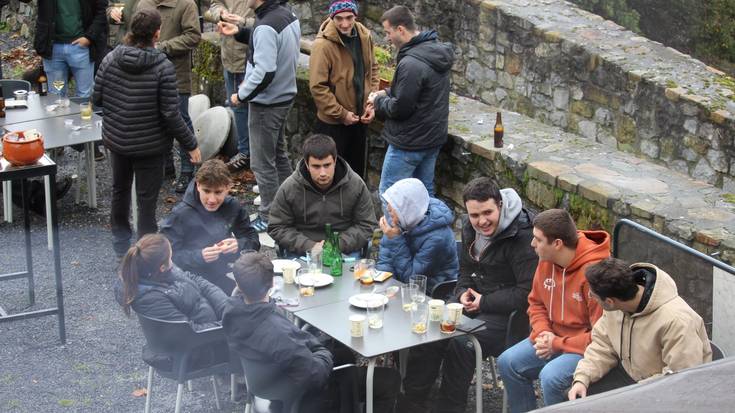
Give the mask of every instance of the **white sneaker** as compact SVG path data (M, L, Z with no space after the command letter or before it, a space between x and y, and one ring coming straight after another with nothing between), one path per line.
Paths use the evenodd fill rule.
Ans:
M260 193L259 191L259 187L258 185L254 185L252 189L252 192L256 193L254 194L258 194Z
M253 204L256 206L260 206L261 204L261 198L262 197L258 196L254 199Z

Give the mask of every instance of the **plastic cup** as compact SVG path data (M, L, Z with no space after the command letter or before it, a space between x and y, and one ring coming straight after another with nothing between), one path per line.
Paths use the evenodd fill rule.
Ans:
M383 296L368 300L367 305L367 319L369 328L375 329L379 329L383 327L384 314L384 310L385 306L383 302Z
M25 90L17 90L12 93L14 93L14 97L16 101L20 101L28 99L27 98L28 92Z
M403 311L410 311L414 308L415 304L413 298L417 289L417 286L409 284L401 286L401 293L402 307Z
M350 325L350 333L352 337L357 338L363 337L364 333L365 326L366 316L357 314L354 314L349 317Z
M416 334L425 334L428 328L428 321L429 308L428 303L424 302L414 302L415 307L411 309L411 331Z
M315 284L314 279L307 274L300 274L297 280L299 289L299 295L306 297L313 296L315 293Z
M444 307L443 316L440 325L440 332L446 334L452 334L456 329L458 322L456 316L455 318L456 313L454 310L450 310L448 306Z
M298 263L294 262L283 263L282 267L283 279L285 284L294 284L297 271L299 267Z
M444 309L444 301L437 299L433 299L428 301L429 309L429 317L430 321L438 322L442 320Z
M371 259L360 259L356 264L354 274L355 278L360 279L364 277L368 277L372 278L374 276L375 266L375 261Z
M427 277L424 275L420 275L416 274L409 277L409 284L414 284L418 287L415 296L414 294L413 300L419 302L423 302L426 298L426 289Z
M461 317L463 309L463 305L459 303L450 303L446 305L447 310L447 314L448 320L453 321L455 325L459 325L461 322Z
M318 274L322 273L321 256L318 254L313 254L309 252L306 253L307 261L307 273Z
M82 120L91 120L92 118L92 107L90 103L81 103L80 106L80 115Z

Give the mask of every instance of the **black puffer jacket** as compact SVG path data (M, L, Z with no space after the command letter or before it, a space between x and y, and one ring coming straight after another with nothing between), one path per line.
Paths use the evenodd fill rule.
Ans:
M532 215L524 208L513 222L495 237L478 260L473 259L469 252L477 234L468 219L463 225L462 234L462 251L460 257L460 276L454 294L457 300L461 294L470 287L483 296L479 306L482 313L510 314L513 310L525 311L528 307L528 295L531 289L534 273L539 259L530 244L533 236Z
M162 52L152 48L139 48L120 45L105 57L96 75L94 88L93 103L98 106L102 106L104 115L102 137L106 147L118 154L131 157L145 157L163 154L170 150L172 143L171 137L176 138L185 150L190 151L197 147L197 143L193 135L184 122L179 111L175 68Z
M385 121L382 137L389 143L400 149L418 151L442 146L447 140L448 126L450 79L450 72L454 59L452 47L449 43L438 42L436 31L431 30L415 36L398 51L397 65L393 81L386 95L375 100L376 115Z
M98 64L104 55L107 45L108 25L105 13L108 4L108 0L78 0L81 7L83 36L91 42L90 49L90 60ZM48 59L52 57L55 28L56 8L57 0L37 0L38 6L34 42L34 47L38 55ZM32 0L20 0L29 4Z
M174 266L170 271L157 275L155 279L148 277L140 277L138 292L131 305L134 311L148 317L171 321L191 321L194 330L201 330L219 325L228 298L222 290L200 277L184 271ZM116 301L122 305L124 301L122 284L119 278L114 287Z

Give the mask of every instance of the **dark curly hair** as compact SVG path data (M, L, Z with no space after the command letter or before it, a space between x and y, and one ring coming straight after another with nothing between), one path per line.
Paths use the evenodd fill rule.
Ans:
M622 260L614 258L608 258L586 268L585 275L588 283L591 290L602 299L609 298L614 298L624 301L628 301L634 298L638 290L638 285L635 279L634 272L626 262Z

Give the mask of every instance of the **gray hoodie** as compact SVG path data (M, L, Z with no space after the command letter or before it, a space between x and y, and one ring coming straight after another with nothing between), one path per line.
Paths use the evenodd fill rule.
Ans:
M398 181L386 190L382 197L394 210L398 218L400 227L405 231L411 230L423 220L429 206L429 195L427 189L421 181L415 178L409 178Z
M495 237L500 234L515 220L522 210L522 200L515 190L511 188L500 189L502 201L501 209L498 227L492 235L488 237L476 232L475 242L473 245L473 255L478 256L488 245L492 243Z

